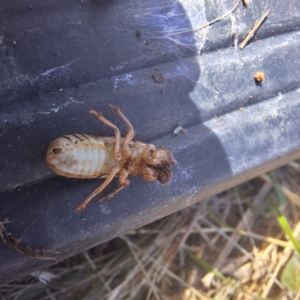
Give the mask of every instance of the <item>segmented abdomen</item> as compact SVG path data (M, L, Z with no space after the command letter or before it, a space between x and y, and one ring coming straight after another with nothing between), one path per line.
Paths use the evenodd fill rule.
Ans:
M92 136L90 135L75 134L73 135L66 135L51 142L47 151L46 160L50 168L57 174L69 177L82 178L92 178L102 176L101 170L105 161L105 143L101 137Z

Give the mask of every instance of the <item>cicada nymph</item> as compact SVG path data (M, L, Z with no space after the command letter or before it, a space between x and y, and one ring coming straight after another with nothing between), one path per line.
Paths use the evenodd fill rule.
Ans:
M65 135L51 142L48 148L46 156L46 162L53 172L61 176L77 178L106 178L104 182L87 197L84 202L75 209L82 212L93 197L94 197L103 191L109 184L115 176L119 176L119 184L117 189L100 200L108 199L130 184L130 182L127 177L130 175L137 176L142 176L144 180L149 181L157 180L161 183L165 184L171 180L173 175L170 168L175 162L170 152L163 147L157 148L152 144L147 144L132 140L134 136L134 131L133 127L129 121L118 108L111 105L107 105L115 111L128 126L128 131L125 137L122 138L118 127L103 117L101 113L91 110L90 113L96 116L99 121L114 129L114 137L108 137L81 134Z

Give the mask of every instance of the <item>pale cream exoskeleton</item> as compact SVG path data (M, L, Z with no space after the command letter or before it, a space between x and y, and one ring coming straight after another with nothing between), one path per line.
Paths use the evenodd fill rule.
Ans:
M122 138L118 127L113 124L96 111L90 109L90 114L94 114L98 119L106 125L114 129L115 136L111 137L106 137L80 134L66 135L51 142L48 148L46 156L46 162L53 172L61 176L77 178L106 178L104 182L75 209L78 211L84 210L86 206L92 198L102 192L105 187L110 183L115 176L119 176L119 185L117 189L100 200L109 199L122 189L130 184L130 182L127 177L130 175L137 176L142 176L144 180L149 181L157 180L161 183L165 184L171 180L173 175L169 168L175 163L171 153L163 147L157 149L153 144L147 144L132 140L134 133L133 127L129 121L122 113L119 108L108 105L117 113L128 126L128 131L124 139Z

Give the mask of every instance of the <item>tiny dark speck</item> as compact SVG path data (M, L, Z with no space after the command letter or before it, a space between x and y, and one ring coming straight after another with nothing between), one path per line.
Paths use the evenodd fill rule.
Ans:
M53 153L57 154L61 152L63 150L60 148L53 148L52 152L53 150Z
M159 83L163 83L165 80L165 79L163 75L164 74L153 74L152 76L155 82Z
M142 35L140 30L136 30L135 34L137 38L141 38L142 36Z

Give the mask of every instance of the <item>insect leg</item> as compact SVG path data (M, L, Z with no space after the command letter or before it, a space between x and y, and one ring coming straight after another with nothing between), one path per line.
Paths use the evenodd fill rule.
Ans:
M78 206L77 205L76 211L83 211L88 203L92 200L92 198L102 192L105 187L108 186L108 185L119 171L120 171L120 167L118 166L114 166L116 167L113 167L109 175L103 183L96 189L94 191L91 195L87 197L83 203Z
M124 168L123 167L120 173L119 180L119 185L117 189L110 193L106 196L98 200L98 202L100 202L104 200L107 200L111 198L124 188L128 186L130 183L130 182L127 178L129 174L128 170Z
M127 134L124 139L123 144L123 149L127 157L132 155L132 150L129 146L129 144L132 140L135 133L132 125L129 120L125 117L118 107L115 107L109 104L107 105L114 110L121 118L126 124L128 126L128 130Z
M90 114L94 114L98 119L99 121L104 123L106 125L114 129L115 135L115 145L114 158L116 161L120 161L122 158L120 154L121 137L120 132L117 126L112 123L102 116L102 114L97 112L93 110L90 110Z
M22 255L27 256L38 259L45 260L52 260L56 261L55 257L49 257L43 256L47 253L58 254L58 252L50 250L46 250L41 248L33 249L32 248L28 246L24 246L20 245L21 239L21 238L18 239L12 235L13 234L7 232L6 227L5 229L4 224L10 223L8 219L6 218L5 217L4 221L0 222L0 238L3 242L6 245L18 253ZM23 232L24 235L24 233L27 229Z

